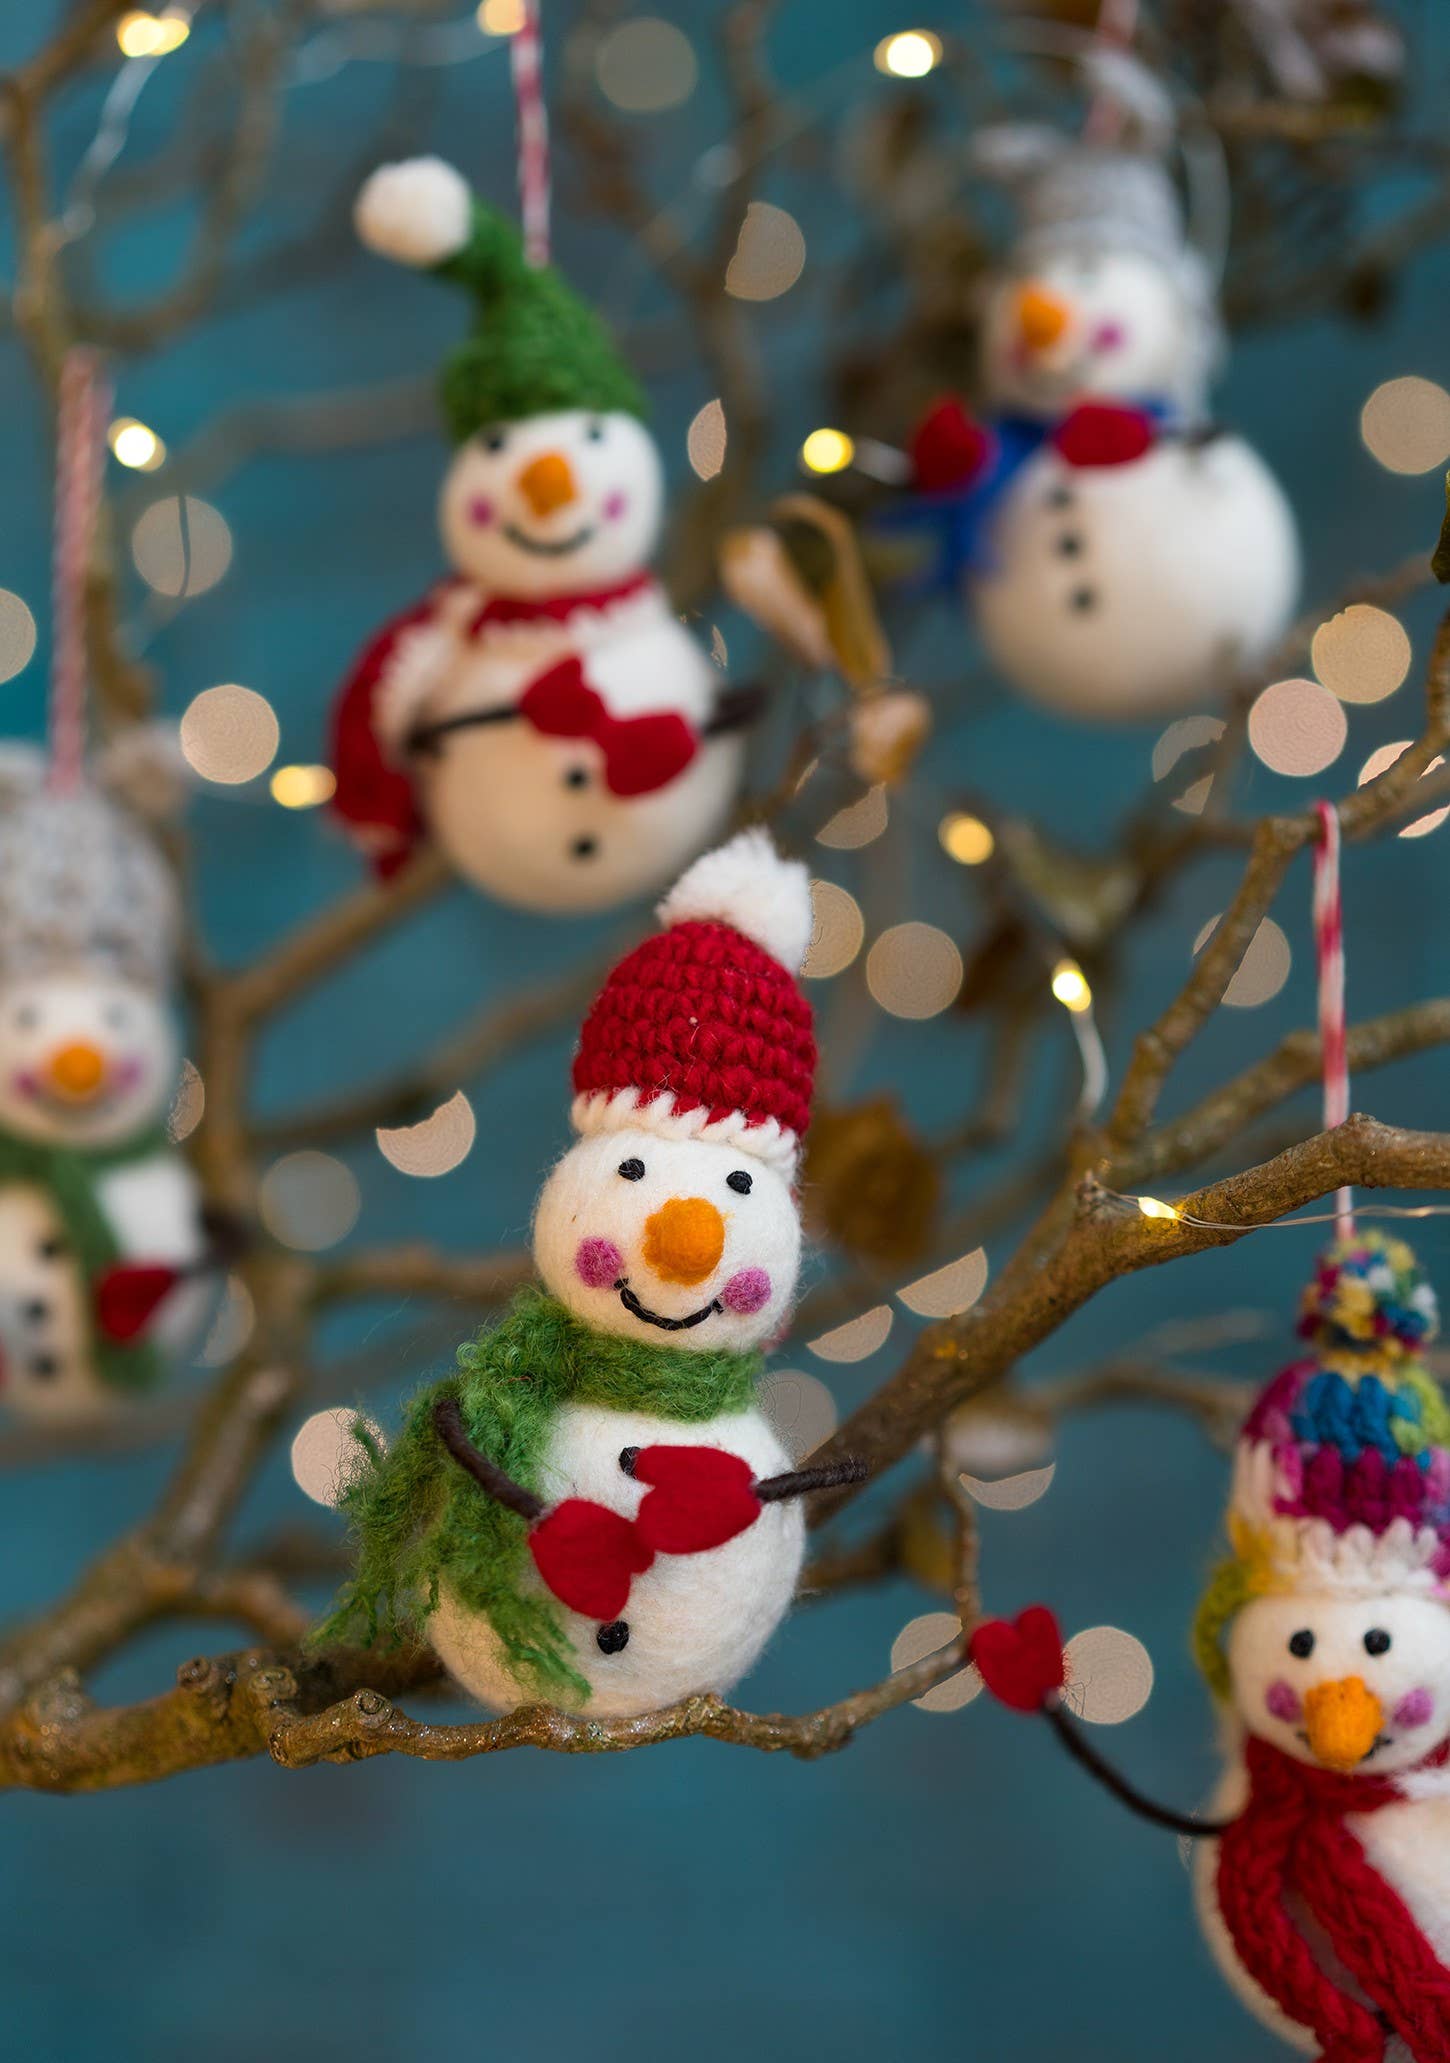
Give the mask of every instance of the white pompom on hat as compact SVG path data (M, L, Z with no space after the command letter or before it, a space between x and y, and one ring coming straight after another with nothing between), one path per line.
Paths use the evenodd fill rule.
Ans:
M365 180L354 203L354 226L362 244L394 262L429 270L459 253L469 241L473 218L473 197L467 182L455 168L434 155L381 166Z
M662 930L638 945L610 974L584 1022L574 1064L572 1122L581 1135L636 1126L666 1137L691 1137L732 1145L792 1174L809 1120L816 1057L811 1008L797 982L813 929L809 877L803 865L783 859L766 832L754 828L695 862L659 907Z

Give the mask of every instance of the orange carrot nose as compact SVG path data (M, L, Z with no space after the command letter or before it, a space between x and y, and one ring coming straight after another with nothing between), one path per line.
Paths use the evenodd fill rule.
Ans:
M1072 316L1072 306L1060 296L1035 283L1029 282L1020 288L1016 298L1015 311L1019 333L1024 343L1032 350L1045 350L1058 341L1067 328Z
M1378 1699L1358 1676L1317 1684L1306 1693L1304 1701L1306 1723L1311 1751L1320 1762L1332 1769L1348 1772L1361 1763L1375 1745L1383 1723L1383 1709Z
M663 1281L687 1285L698 1283L708 1277L719 1264L724 1246L724 1220L716 1207L704 1198L671 1198L652 1214L644 1228L643 1256L647 1265Z
M91 1099L102 1086L106 1071L105 1057L99 1049L89 1042L74 1041L56 1050L50 1057L47 1070L52 1087L61 1095L71 1100L82 1101Z
M517 483L536 516L544 518L575 500L578 494L573 471L567 458L561 453L550 451L536 457L519 472Z

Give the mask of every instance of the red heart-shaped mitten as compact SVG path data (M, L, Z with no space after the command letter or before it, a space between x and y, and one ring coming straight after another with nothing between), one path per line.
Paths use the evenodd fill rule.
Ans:
M96 1322L104 1337L116 1343L130 1342L142 1333L160 1304L179 1280L177 1268L163 1264L117 1263L110 1268L96 1281L94 1289L94 1309Z
M653 1486L642 1503L635 1523L640 1534L655 1551L680 1554L704 1551L723 1545L753 1524L762 1507L753 1490L753 1469L741 1457L709 1447L661 1445L641 1448L633 1463L634 1478Z
M1066 1662L1060 1630L1054 1614L1044 1606L1032 1606L1020 1613L1015 1621L995 1620L982 1623L971 1636L969 1654L990 1693L1011 1709L1028 1713L1040 1710L1049 1695L1062 1689L1066 1680Z
M1144 456L1152 447L1156 436L1152 418L1140 410L1111 403L1091 402L1076 406L1053 432L1052 441L1060 455L1073 467L1100 468L1130 463Z
M994 442L989 431L973 420L960 400L950 396L937 402L917 426L910 443L914 485L926 494L965 488L985 468Z
M630 1519L590 1500L574 1498L565 1500L531 1529L528 1546L545 1585L563 1604L584 1616L606 1623L618 1619L627 1604L632 1578L649 1568L655 1554Z

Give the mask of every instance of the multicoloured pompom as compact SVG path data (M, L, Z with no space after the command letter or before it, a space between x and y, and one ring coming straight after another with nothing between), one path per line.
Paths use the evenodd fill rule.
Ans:
M1384 1376L1416 1362L1439 1329L1436 1295L1408 1244L1385 1234L1372 1232L1353 1236L1327 1250L1303 1295L1298 1333L1312 1344L1320 1364L1352 1380L1366 1373Z

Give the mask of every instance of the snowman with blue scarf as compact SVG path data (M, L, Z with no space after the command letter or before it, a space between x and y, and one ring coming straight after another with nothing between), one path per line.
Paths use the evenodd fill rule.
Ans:
M1022 129L982 139L982 161L1016 192L1020 226L1008 260L988 286L980 371L986 411L974 417L958 399L939 401L917 429L912 450L916 496L898 520L935 533L939 584L964 587L984 642L1001 671L1020 692L1059 713L1091 720L1140 720L1203 703L1267 657L1289 624L1300 576L1295 522L1279 486L1254 449L1210 420L1206 396L1222 345L1209 266L1188 239L1174 180L1158 154Z

